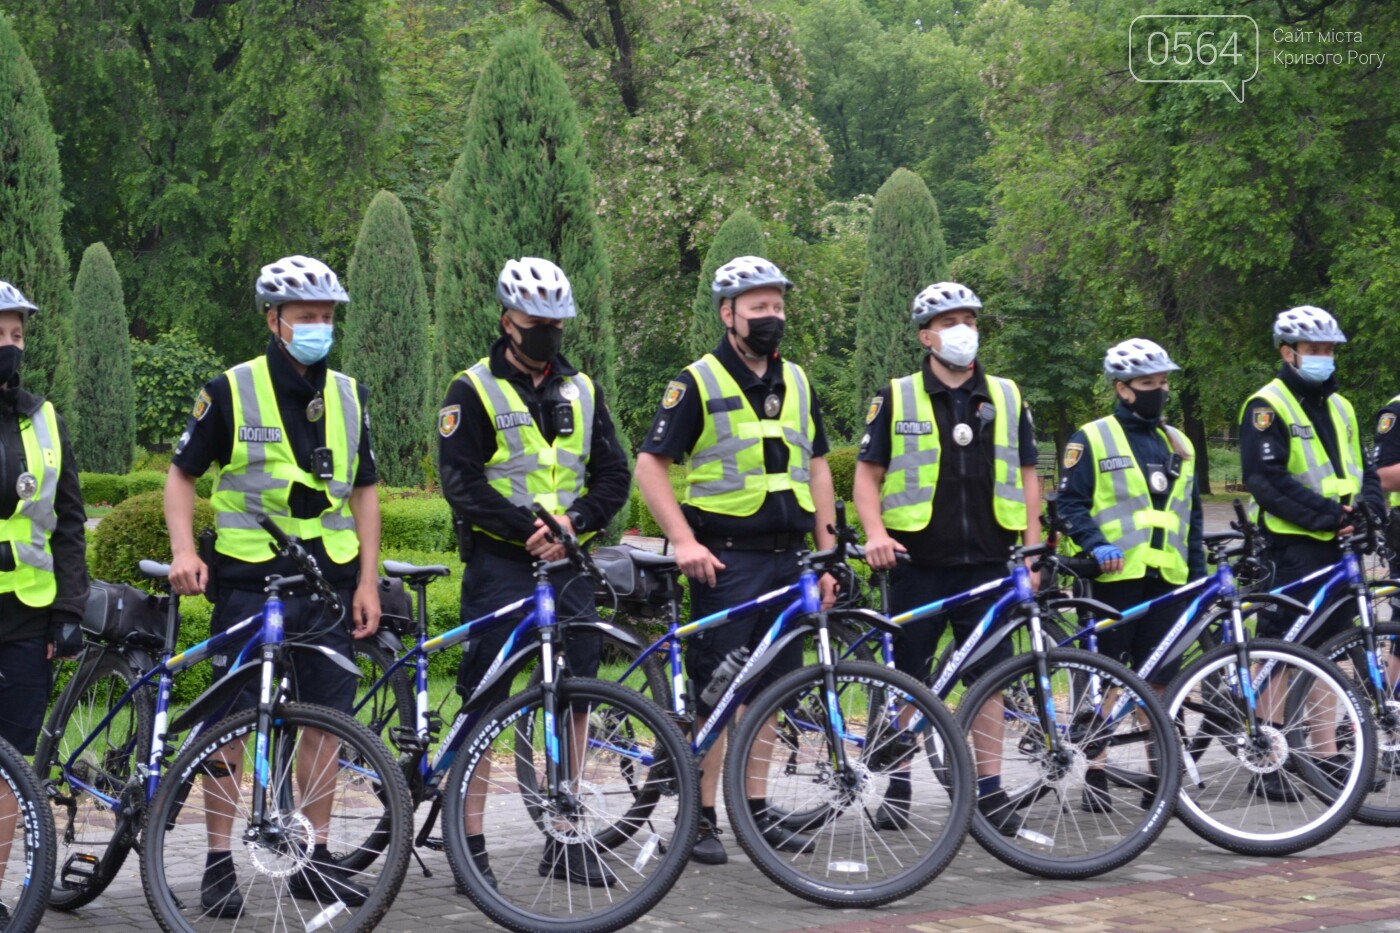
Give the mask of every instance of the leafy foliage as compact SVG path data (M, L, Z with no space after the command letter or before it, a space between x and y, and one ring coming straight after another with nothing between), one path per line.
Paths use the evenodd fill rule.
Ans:
M105 515L89 537L89 567L94 577L110 582L123 582L138 585L148 581L139 571L139 561L145 558L169 563L171 552L168 530L164 518L163 491L156 489L126 499ZM196 499L193 525L196 530L213 526L214 512L207 499Z
M153 341L131 340L132 379L136 394L136 427L139 442L150 447L170 444L184 430L197 393L204 384L223 369L223 365L213 351L200 344L192 333L183 329L174 329Z
M85 250L74 288L75 366L77 389L72 417L68 419L75 454L81 469L97 472L122 473L130 466L135 437L134 396L127 322L120 280L108 249L99 242Z

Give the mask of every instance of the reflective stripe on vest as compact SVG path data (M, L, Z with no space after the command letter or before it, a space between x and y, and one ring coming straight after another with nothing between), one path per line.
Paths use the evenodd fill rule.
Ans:
M687 367L696 383L703 410L703 428L690 457L685 503L716 514L744 517L756 513L769 492L791 490L804 511L815 511L810 489L810 466L816 431L810 412L810 387L804 372L798 364L782 361L786 393L777 419L760 419L733 377L712 353ZM781 439L788 451L788 472L779 474L767 474L762 443L767 438Z
M594 384L588 376L578 373L564 379L564 385L575 398L569 400L572 410L575 429L570 435L556 434L553 444L547 443L518 392L509 382L492 375L487 357L458 375L474 388L495 428L496 450L483 469L489 485L515 505L527 509L538 503L552 514L564 514L586 490L586 465L591 445L596 399ZM477 526L476 531L491 534Z
M918 373L891 381L891 458L882 483L882 520L888 529L913 532L927 528L932 518L932 505L940 471L941 439L929 393L923 390L922 373ZM1027 508L1018 448L1021 397L1019 387L1011 380L990 376L985 380L996 414L993 425L994 474L993 509L999 525L1009 531L1024 531L1027 526Z
M1158 431L1168 448L1183 451L1188 464L1172 484L1163 510L1153 508L1148 482L1116 417L1110 416L1083 426L1097 477L1090 515L1107 541L1124 552L1123 570L1097 578L1106 582L1144 577L1149 566L1157 568L1165 580L1178 586L1188 581L1187 543L1195 476L1189 465L1195 450L1183 434L1170 426ZM1151 546L1155 530L1164 530L1163 546L1159 549Z
M326 445L334 455L334 478L325 481L304 470L298 464L282 421L266 355L227 371L233 402L233 444L229 463L220 468L211 501L216 513L217 551L243 562L258 563L272 559L271 538L257 523L256 515L268 514L285 533L305 539L321 537L328 556L338 564L357 558L359 545L348 503L358 466L358 454L363 418L355 379L327 369L325 403ZM295 519L290 516L290 491L295 482L326 494L329 506L317 518Z
M21 417L20 432L27 470L36 478L37 486L30 496L18 499L14 515L0 523L0 539L10 544L16 565L15 570L0 572L0 592L13 594L25 605L37 608L51 605L56 597L56 583L51 538L57 522L55 503L61 465L61 446L56 413L51 403L45 401L31 417Z
M1282 381L1276 378L1247 400L1241 411L1241 419L1250 402L1257 398L1269 404L1289 432L1288 472L1294 479L1323 497L1339 503L1346 497L1356 495L1361 491L1363 461L1354 410L1349 401L1338 393L1328 396L1328 409L1337 441L1343 476L1339 476L1323 444L1294 395ZM1265 527L1273 531L1330 540L1337 536L1334 530L1309 530L1265 511L1260 518ZM1252 503L1251 513L1259 513L1257 503Z

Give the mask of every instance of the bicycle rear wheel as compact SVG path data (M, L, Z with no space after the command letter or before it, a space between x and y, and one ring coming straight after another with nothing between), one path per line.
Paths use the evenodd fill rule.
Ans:
M1364 632L1358 628L1342 632L1322 646L1320 653L1328 660L1337 665L1350 680L1357 695L1370 702L1377 738L1376 768L1372 783L1356 815L1356 820L1373 825L1400 826L1400 623L1384 622L1374 626L1378 673L1382 683L1378 694L1372 682L1365 653ZM1351 744L1350 736L1343 735L1338 738L1344 748Z
M232 817L231 846L237 889L244 904L236 924L250 928L325 930L342 932L370 930L382 919L402 883L409 857L411 818L408 791L400 768L377 737L347 715L321 707L286 702L275 710L272 736L256 735L256 709L234 713L177 755L148 810L142 846L144 883L148 902L162 928L168 931L227 929L232 918L217 917L228 900L202 903L202 882L208 845L206 827L212 801L221 800ZM332 857L318 858L313 844L322 838L332 853L357 844L385 819L395 830L371 866L359 872L337 867ZM262 826L251 826L254 754L258 741L269 746L268 809ZM326 770L316 772L313 765L327 741L335 751ZM232 762L239 777L211 779ZM343 884L344 879L362 889L362 903ZM192 792L186 785L198 778L201 788Z
M474 903L492 920L520 933L604 933L627 926L654 906L672 887L688 861L698 827L698 777L690 749L668 714L630 690L605 681L569 677L557 682L558 717L554 736L559 758L572 776L564 787L546 786L548 733L541 687L521 692L489 712L466 738L444 787L444 835L454 875ZM524 767L537 778L528 786L518 783L511 758L529 758ZM635 812L638 799L650 801L643 816ZM520 742L522 729L534 739Z
M1363 703L1343 674L1319 654L1296 644L1261 639L1248 642L1249 670L1241 670L1233 644L1215 648L1186 670L1167 688L1168 708L1189 750L1176 813L1192 830L1214 844L1243 854L1276 856L1298 852L1331 837L1350 820L1361 804L1373 773L1376 741L1368 704ZM1246 695L1253 697L1258 732L1249 733ZM1350 736L1348 747L1338 747L1336 739ZM1252 689L1243 690L1246 676Z
M1155 692L1123 665L1093 653L1072 649L1051 649L1046 656L1048 683L1038 683L1034 654L1014 656L977 679L961 700L957 719L972 743L979 776L999 776L1001 789L980 799L970 831L989 852L1008 865L1045 878L1090 878L1126 864L1147 848L1166 826L1178 787L1180 762L1171 722ZM1047 707L1054 710L1054 742L1048 728Z
M150 747L154 715L154 690L139 690L125 707L116 711L117 701L140 679L130 663L114 650L106 649L84 662L60 694L41 734L34 760L36 773L48 788L48 806L53 822L64 832L59 843L59 873L46 876L49 906L59 911L73 911L93 901L109 886L129 854L145 800L137 771ZM110 713L113 717L92 740L66 774L62 766ZM118 808L92 794L84 785L121 802Z
M878 664L845 661L835 666L835 706L840 719L834 730L828 728L832 713L820 666L809 666L782 677L753 698L729 743L724 780L729 819L743 848L765 875L789 892L819 904L840 907L874 907L902 898L924 887L950 863L965 837L975 793L968 748L948 710L918 680ZM845 745L847 772L837 773L831 731Z

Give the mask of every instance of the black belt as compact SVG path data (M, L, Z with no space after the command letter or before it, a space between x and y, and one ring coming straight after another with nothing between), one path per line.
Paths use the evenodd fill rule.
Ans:
M806 533L785 532L781 533L757 534L727 537L713 536L702 536L697 540L712 552L723 550L784 552L806 546L807 537Z

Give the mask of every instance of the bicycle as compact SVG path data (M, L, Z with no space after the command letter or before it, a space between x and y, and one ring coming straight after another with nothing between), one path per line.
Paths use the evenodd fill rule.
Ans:
M0 928L10 933L32 933L40 924L47 906L47 885L54 872L56 857L56 835L51 810L47 805L41 784L23 755L8 741L0 739L0 840L0 915Z
M672 716L691 733L690 752L700 761L745 705L726 754L724 791L730 819L742 847L764 874L790 893L826 906L871 908L902 898L924 887L952 861L966 833L972 805L971 759L948 710L913 678L873 664L836 659L829 629L854 621L888 630L891 625L880 615L857 609L822 611L818 576L844 565L848 547L843 543L831 551L798 553L799 580L732 608L681 625L678 568L673 558L616 548L599 566L605 579L629 592L638 575L651 575L651 597L664 599L668 633L639 651L632 635L611 636L634 657L622 680L644 673L642 683L669 705ZM684 678L681 641L707 629L767 612L778 611L775 619L718 694L704 723L695 720L695 689ZM901 826L876 831L874 813L893 774L909 771L910 800ZM764 686L764 675L788 645L810 636L815 638L817 661ZM791 840L793 834L807 840L798 852L780 850L777 838ZM763 808L751 806L751 785L765 788ZM639 795L635 806L643 811L651 804ZM915 762L924 761L926 770L913 773Z
M1244 626L1245 617L1269 606L1307 614L1308 607L1281 592L1242 594L1236 570L1260 576L1258 535L1237 501L1236 530L1202 536L1215 571L1156 598L1115 612L1116 618L1097 620L1091 612L1061 644L1078 643L1096 651L1096 635L1117 625L1128 624L1175 603L1186 603L1155 649L1136 670L1145 679L1198 648L1200 653L1165 687L1166 704L1181 740L1184 774L1176 814L1196 833L1214 844L1243 854L1286 855L1311 847L1335 834L1357 813L1374 751L1368 716L1340 670L1317 653L1291 641L1251 638ZM1108 768L1108 780L1131 791L1153 785L1155 773ZM1330 743L1329 728L1351 738L1352 757L1324 754ZM1081 558L1072 575L1092 578L1098 567ZM1057 525L1052 508L1050 528ZM1229 562L1240 557L1239 569Z
M427 632L426 585L450 571L442 565L418 566L386 560L385 574L403 580L416 594L415 646L396 659L358 702L363 709L402 671L411 670L414 686L413 723L387 727L409 785L413 803L432 802L414 844L434 848L430 834L440 814L444 820L442 843L459 887L490 919L516 931L612 931L627 925L653 907L672 887L688 861L698 824L698 775L679 730L664 712L642 696L607 682L568 675L560 648L570 629L594 627L594 622L556 618L551 573L574 565L587 578L593 571L577 541L559 528L549 513L535 509L570 555L562 560L535 564L535 593L434 637ZM428 706L428 657L505 624L514 627L485 677L468 695L440 743L441 721ZM492 708L482 702L537 662L540 681ZM361 846L340 856L341 863L351 867L372 862L383 828L373 827ZM467 817L480 822L480 850L467 837ZM645 814L634 812L631 803L638 796L653 803ZM514 754L514 768L500 767L506 754ZM626 812L616 812L613 800L624 801Z
M95 898L109 885L133 846L141 845L143 887L157 921L167 931L202 929L229 921L230 899L206 906L201 899L201 869L208 846L202 810L190 797L197 777L203 776L203 801L221 800L220 811L245 827L233 852L242 900L239 924L285 927L291 919L311 930L368 930L386 913L407 869L408 792L400 770L379 740L366 728L338 711L284 700L282 672L288 651L316 651L353 670L354 663L329 649L284 638L282 595L306 588L338 614L339 598L299 542L284 535L265 515L257 519L302 574L268 577L264 610L177 654L178 596L169 596L162 634L134 633L121 641L89 639L76 672L49 714L38 755L51 803L65 823L64 844L81 848L69 856L50 893L55 907L69 911ZM331 843L356 833L356 826L369 815L397 829L386 837L378 873L362 872L355 877L367 887L363 904L351 906L314 858L316 838L324 832ZM229 673L172 719L171 693L174 677L196 664L224 652L234 656ZM285 894L298 882L315 907L284 912ZM244 688L255 681L259 686L257 708L229 713ZM332 809L321 826L304 812L332 794ZM139 567L149 579L165 580L169 566L144 560ZM325 764L324 742L336 742L334 762ZM299 755L309 732L316 738L307 742L312 759ZM178 748L167 739L185 732Z

